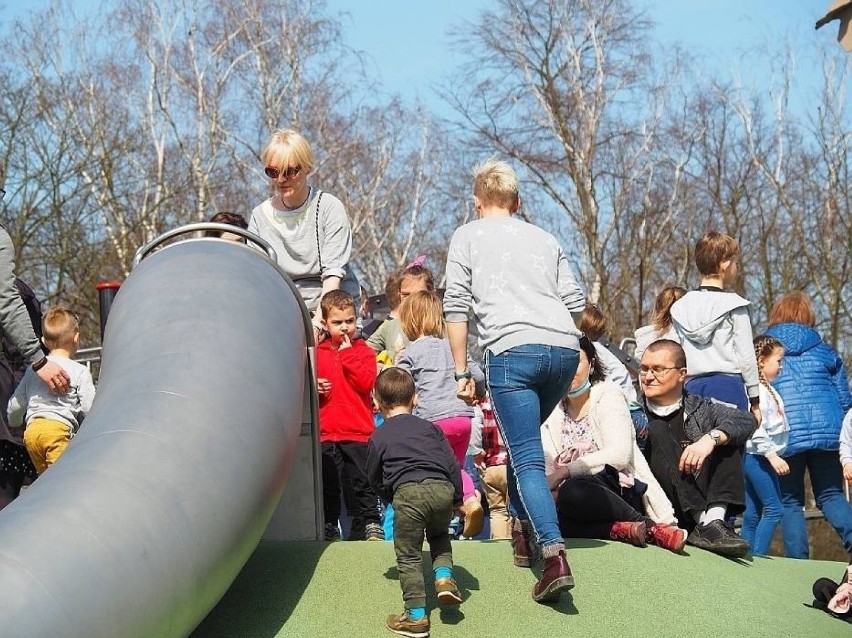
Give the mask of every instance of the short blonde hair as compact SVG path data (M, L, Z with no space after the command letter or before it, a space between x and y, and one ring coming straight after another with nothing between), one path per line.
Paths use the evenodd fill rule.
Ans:
M299 166L307 174L312 173L315 168L315 158L309 142L297 131L290 129L279 129L272 134L261 154L261 159L265 166L271 166L282 170L292 166Z
M443 338L445 333L445 325L441 300L433 293L425 291L418 291L408 296L401 304L399 310L399 319L401 327L407 338L412 341L423 336L430 336Z
M74 346L74 339L79 331L78 319L75 314L65 307L57 306L49 308L42 319L43 342L49 350L61 349L68 349Z
M514 211L519 203L519 187L516 173L506 162L489 159L474 170L474 195L485 205L494 205Z

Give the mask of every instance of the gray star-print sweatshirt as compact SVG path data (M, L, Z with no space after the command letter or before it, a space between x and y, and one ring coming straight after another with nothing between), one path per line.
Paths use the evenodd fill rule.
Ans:
M551 345L578 349L580 333L577 327L585 305L585 297L570 268L558 241L550 233L514 217L495 217L491 216L468 223L455 231L449 247L446 271L446 288L443 303L445 317L448 322L465 322L472 311L482 347L497 355L518 345L534 344Z

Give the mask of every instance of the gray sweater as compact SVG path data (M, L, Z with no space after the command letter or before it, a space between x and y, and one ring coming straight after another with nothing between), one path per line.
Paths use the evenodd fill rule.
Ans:
M497 355L518 345L539 344L578 349L580 332L575 325L585 306L584 294L573 275L559 243L550 233L517 218L492 216L473 221L457 229L451 240L447 261L444 311L447 322L466 322L472 309L479 335L479 345Z
M410 372L415 380L418 402L414 410L414 415L431 422L450 417L473 417L474 412L473 408L457 397L457 383L454 376L455 368L448 340L429 336L424 336L412 342L398 359L397 366ZM484 374L477 364L469 357L468 367L478 388L484 395Z
M23 378L9 402L7 412L10 427L21 427L26 414L26 424L37 418L43 418L59 421L68 425L72 432L76 432L85 416L91 408L95 394L95 388L91 374L86 366L69 359L51 354L48 358L62 367L70 376L70 388L67 394L62 395L53 393L45 383L33 372L32 367L28 366Z
M278 264L298 287L309 310L315 310L321 295L322 279L331 276L345 278L340 287L356 297L359 293L357 283L348 267L352 246L352 236L350 222L342 202L331 194L323 192L318 207L319 191L311 187L307 200L302 207L290 211L276 208L269 198L253 210L249 223L248 230L258 235L269 243L277 253Z
M34 331L26 308L15 285L15 254L10 236L4 228L0 227L0 333L10 349L20 354L26 362L32 362L40 358L42 354L37 337Z

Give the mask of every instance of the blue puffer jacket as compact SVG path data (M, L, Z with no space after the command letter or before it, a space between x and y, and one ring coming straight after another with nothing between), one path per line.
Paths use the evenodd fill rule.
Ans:
M781 375L772 383L782 397L790 428L788 444L784 454L785 458L808 450L837 450L839 446L839 435L844 414L852 407L852 398L842 360L836 352L824 342L814 329L798 323L784 323L771 326L765 333L782 342L786 350Z

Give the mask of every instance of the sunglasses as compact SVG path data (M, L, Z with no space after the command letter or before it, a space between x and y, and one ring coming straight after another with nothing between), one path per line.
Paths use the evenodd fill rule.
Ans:
M278 168L273 166L266 166L264 170L267 177L274 180L278 179L281 175L289 179L296 177L302 170L301 166L294 166L288 167L282 171Z

